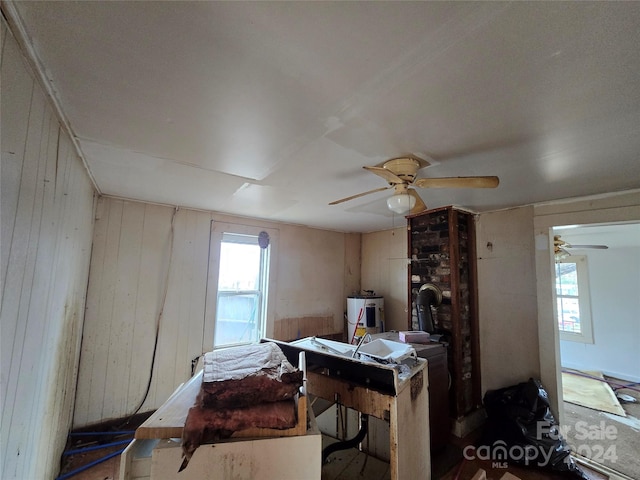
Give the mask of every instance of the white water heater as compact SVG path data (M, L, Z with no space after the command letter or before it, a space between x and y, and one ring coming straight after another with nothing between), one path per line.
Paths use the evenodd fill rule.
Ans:
M357 328L361 327L365 329L366 333L379 333L383 331L384 315L384 297L375 295L355 295L347 297L347 324L348 342L352 344Z

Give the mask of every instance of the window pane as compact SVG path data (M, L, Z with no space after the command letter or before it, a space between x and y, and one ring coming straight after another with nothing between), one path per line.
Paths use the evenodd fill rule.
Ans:
M215 345L218 346L242 343L251 343L259 340L259 302L260 296L258 291L254 293L234 294L230 294L218 293L217 316L215 328Z
M576 298L558 297L558 315L559 327L561 331L564 331L577 333L581 333L579 305L579 300Z
M582 255L572 255L558 261L555 265L555 284L557 304L557 315L560 334L560 339L588 343L593 343L593 335L590 311L588 273L587 258Z
M556 295L565 295L578 296L578 284L576 264L574 263L556 263Z
M219 290L233 291L244 290L259 290L260 262L260 246L256 245L221 242L220 267L218 286Z
M214 347L250 343L259 341L262 335L264 318L263 278L268 273L262 270L268 268L263 261L264 250L260 248L257 242L257 236L228 233L224 232L220 245L220 258L217 297L216 316L214 331Z

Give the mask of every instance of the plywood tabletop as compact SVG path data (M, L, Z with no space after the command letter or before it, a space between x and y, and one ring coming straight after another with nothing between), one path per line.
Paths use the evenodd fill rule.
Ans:
M182 435L182 431L187 417L188 411L194 404L202 383L202 378L203 372L201 369L196 375L176 389L169 399L135 431L135 439L180 438Z
M176 389L169 399L136 430L135 439L181 438L189 409L194 406L202 383L203 370L200 370L196 375ZM297 401L297 407L298 421L295 427L282 430L262 428L253 428L234 432L233 438L260 437L272 437L305 435L307 430L307 400L305 396L299 395Z

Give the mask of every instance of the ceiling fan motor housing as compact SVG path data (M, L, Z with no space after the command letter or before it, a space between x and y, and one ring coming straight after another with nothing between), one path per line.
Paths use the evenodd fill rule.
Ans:
M413 182L417 174L418 170L422 167L420 163L417 159L406 157L401 157L386 161L382 166L404 181L409 183Z

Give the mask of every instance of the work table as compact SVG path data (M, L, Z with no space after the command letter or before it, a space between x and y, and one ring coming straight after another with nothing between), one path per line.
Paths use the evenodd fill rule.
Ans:
M277 342L292 363L296 362L300 351L305 351L307 366L307 390L310 395L333 401L338 397L341 404L360 412L389 422L390 468L391 480L408 479L430 479L431 468L429 422L429 406L427 361L418 357L412 365L409 376L401 381L397 369L392 365L365 363L352 359L305 349L285 342Z
M333 402L338 397L341 404L360 412L389 422L390 467L391 479L430 479L428 383L427 362L418 357L408 361L411 365L409 375L401 380L397 366L363 362L355 359L308 351L284 342L273 341L278 344L291 363L297 367L301 351L305 351L307 382L307 393ZM177 391L136 433L136 442L155 441L149 469L149 479L160 480L171 478L218 479L221 471L212 464L214 456L216 462L231 461L239 455L250 460L253 473L273 467L273 455L281 455L288 462L278 462L288 467L278 472L277 478L293 478L303 469L313 478L320 478L321 458L321 442L317 427L307 430L307 422L303 422L303 431L290 432L292 436L275 438L238 438L219 444L199 446L185 471L176 473L181 457L181 445L168 439L180 437L188 409L193 403L201 379L194 377ZM123 455L121 479L132 478L127 472L133 471L133 455ZM309 408L310 425L315 425L315 420ZM237 470L241 465L236 462L228 466ZM237 478L268 478L241 475ZM269 450L271 458L264 453ZM221 448L209 448L217 445Z

